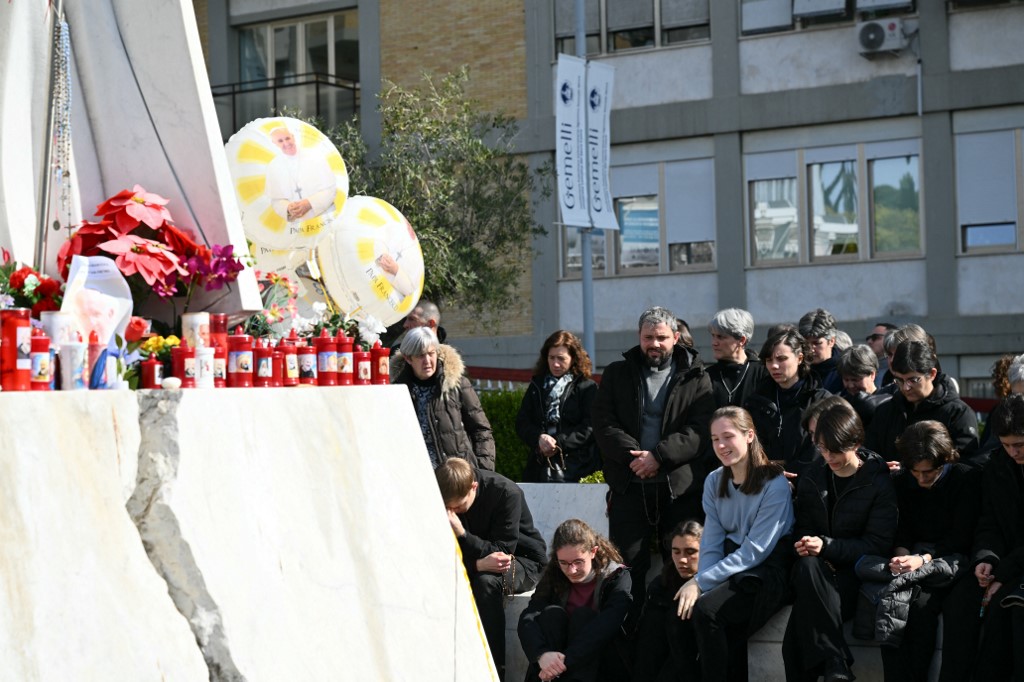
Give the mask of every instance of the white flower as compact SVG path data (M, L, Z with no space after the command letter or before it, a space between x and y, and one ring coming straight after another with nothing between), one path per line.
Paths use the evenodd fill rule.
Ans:
M40 285L40 281L36 275L31 274L26 277L23 287L24 295L31 295L35 289Z
M381 333L385 332L387 328L381 322L371 315L367 315L365 319L359 322L358 326L359 330L360 338L371 346L377 342Z

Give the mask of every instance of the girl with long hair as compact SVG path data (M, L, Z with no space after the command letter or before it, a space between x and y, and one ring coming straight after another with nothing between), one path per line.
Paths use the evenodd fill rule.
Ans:
M794 518L789 485L780 466L769 461L760 443L750 414L741 408L729 406L718 409L712 417L710 427L712 446L722 466L709 474L704 484L703 505L706 516L701 546L699 571L677 593L678 602L677 613L683 619L693 619L703 680L747 680L746 638L766 622L783 603L787 564L785 551L776 552L780 539L791 530Z
M520 618L518 628L521 644L530 664L525 680L546 682L556 678L581 682L623 680L624 668L617 643L631 602L631 577L614 545L580 519L570 519L557 526L551 545L551 555L532 598Z
M683 620L677 615L676 602L679 589L698 572L700 557L700 544L704 527L697 521L691 520L678 523L663 541L670 551L671 561L664 561L661 572L648 586L646 599L636 637L637 647L635 654L632 681L637 682L674 682L681 679L699 678L697 647L691 620Z

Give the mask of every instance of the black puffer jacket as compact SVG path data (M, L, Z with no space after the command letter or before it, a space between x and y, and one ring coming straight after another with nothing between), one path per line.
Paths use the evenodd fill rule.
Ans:
M610 562L595 579L599 581L595 587L594 608L599 614L573 636L564 650L565 659L564 663L570 674L583 661L590 661L601 654L621 632L632 600L631 589L631 576L628 568L615 562ZM557 650L546 638L537 619L545 607L553 605L565 607L568 599L568 591L558 594L549 581L552 572L545 571L529 603L520 616L518 630L521 645L529 661L534 662L545 652Z
M798 481L793 535L796 539L805 536L819 536L824 540L820 556L838 565L852 566L862 555L890 555L898 520L897 499L886 463L876 454L861 447L857 453L863 464L855 473L848 486L836 500L830 516L826 497L833 494L832 473L822 457L809 465Z
M669 391L662 422L661 440L651 452L660 465L660 472L667 474L670 491L673 498L687 494L702 495L704 479L709 470L706 454L709 420L715 408L710 381L696 351L677 345L674 350L675 373L669 380ZM615 492L624 492L630 481L636 479L629 466L633 458L629 451L641 449L639 443L643 408L642 369L644 361L639 345L622 354L624 359L611 364L606 368L594 403L593 420L596 441L603 459L606 481Z
M973 565L983 562L994 565L995 580L1007 584L1021 579L1024 574L1024 501L1019 482L1022 471L1001 446L993 453L982 474L982 509L975 535Z
M713 393L717 407L731 405L742 406L747 399L755 390L762 380L769 377L766 367L752 351L746 350L746 362L742 364L729 361L720 360L708 366L707 371L712 383Z
M495 471L495 446L491 426L482 408L479 398L464 373L464 364L458 352L453 347L442 344L438 346L438 361L435 373L431 378L434 384L434 393L429 405L428 421L439 456L442 460L452 457L459 457L482 469ZM392 383L410 385L415 382L415 375L402 356L398 355L391 362L391 376L396 377Z
M786 470L799 475L815 458L816 453L801 423L803 412L811 405L830 396L829 392L821 389L815 374L809 372L795 391L788 392L781 390L776 382L769 376L761 381L753 394L745 402L744 407L752 416L758 436L769 458L783 463Z
M917 404L909 403L901 391L897 391L891 399L878 407L866 432L865 446L888 460L899 459L895 444L896 440L910 424L928 420L938 421L947 427L962 461L970 464L979 447L976 415L972 408L962 401L952 380L944 374L936 375L932 394Z
M559 422L553 435L565 458L566 464L566 482L574 482L600 468L600 461L595 449L591 415L593 402L597 392L597 385L592 379L575 376L560 397ZM547 433L545 426L546 418L543 377L534 377L526 390L515 424L517 436L532 450L524 472L524 481L537 481L540 468L545 466L536 446L542 433Z

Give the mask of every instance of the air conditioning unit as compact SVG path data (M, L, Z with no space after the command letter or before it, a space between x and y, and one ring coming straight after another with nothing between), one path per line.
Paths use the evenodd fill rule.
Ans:
M860 53L866 56L872 56L880 53L895 52L907 47L910 38L904 33L903 19L896 17L887 17L879 19L857 23L856 30Z

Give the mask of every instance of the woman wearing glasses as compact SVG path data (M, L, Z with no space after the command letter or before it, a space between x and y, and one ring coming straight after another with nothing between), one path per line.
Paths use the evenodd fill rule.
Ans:
M568 519L555 530L551 545L551 555L529 604L520 616L518 631L521 644L530 664L526 678L527 682L538 680L545 682L557 678L590 682L602 680L622 680L626 676L618 640L632 599L630 574L615 546L580 519Z
M863 448L864 433L860 418L849 404L842 400L822 411L818 417L815 432L815 445L821 456L812 463L798 481L793 534L796 559L792 575L795 599L783 641L783 655L787 681L815 680L823 674L826 681L854 680L851 668L853 658L843 634L843 623L853 616L860 583L854 571L855 564L863 555L889 555L897 525L896 497L886 463L876 454Z
M890 468L898 469L896 442L908 425L926 420L938 421L946 427L961 458L971 464L982 464L972 460L979 448L976 412L961 400L953 381L939 370L936 354L925 342L907 340L898 345L890 364L890 371L898 390L891 400L877 408L867 433L865 446L889 461Z

